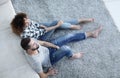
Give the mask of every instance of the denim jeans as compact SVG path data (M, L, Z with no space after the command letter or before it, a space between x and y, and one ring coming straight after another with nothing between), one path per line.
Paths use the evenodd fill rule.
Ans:
M52 65L59 61L61 59L65 56L69 58L73 55L71 49L67 46L65 44L76 41L80 41L86 39L86 37L85 33L70 33L72 34L65 35L57 38L53 40L51 40L51 44L52 43L59 46L61 48L57 50L58 49L53 48L49 48L50 56L51 63Z
M79 24L78 20L74 19L69 21L64 21L64 23L57 29L68 29L72 26L70 25L75 25ZM52 30L48 32L44 35L39 37L38 40L45 40L45 41L49 39L54 32L56 30ZM39 23L42 25L49 27L57 25L58 22L60 22L56 20L56 21L51 22L53 23L47 22L49 23Z

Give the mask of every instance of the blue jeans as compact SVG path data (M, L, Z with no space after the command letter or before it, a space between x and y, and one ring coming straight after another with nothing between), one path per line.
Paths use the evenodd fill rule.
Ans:
M51 41L51 43L52 43L59 46L61 48L58 50L54 48L49 48L50 53L50 57L51 63L52 65L59 61L61 59L65 56L69 58L73 55L71 50L68 46L64 45L70 42L79 41L86 39L86 37L85 33L70 33L72 34L65 35L57 38Z
M64 23L57 29L68 29L72 26L70 25L75 25L79 24L79 21L75 19L68 21L64 21ZM55 30L52 30L48 32L44 35L39 37L38 40L45 40L45 41L49 39L52 34L53 34ZM60 21L54 21L51 23L39 23L45 26L49 27L57 25L57 23Z

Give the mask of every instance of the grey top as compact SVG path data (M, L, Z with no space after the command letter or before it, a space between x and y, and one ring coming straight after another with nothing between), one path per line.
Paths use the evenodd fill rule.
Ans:
M49 55L49 51L48 48L47 48L43 46L39 45L39 50L38 48L39 52L39 53L35 55L29 55L25 52L26 57L29 63L32 67L37 73L43 72L43 68L41 67L51 67L50 59Z

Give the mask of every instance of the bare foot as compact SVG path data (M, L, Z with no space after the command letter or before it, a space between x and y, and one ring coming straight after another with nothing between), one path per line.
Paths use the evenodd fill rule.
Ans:
M94 22L94 18L88 18L90 19L86 19L86 22Z
M79 52L74 54L73 55L71 59L77 59L82 57L83 55L84 54Z
M100 27L91 33L93 34L92 37L96 38L98 36L102 29L102 26L100 26Z

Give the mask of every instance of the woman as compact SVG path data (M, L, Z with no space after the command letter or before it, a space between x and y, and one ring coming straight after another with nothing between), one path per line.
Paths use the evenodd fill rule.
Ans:
M16 14L11 23L11 25L13 32L17 35L21 36L21 38L28 38L26 37L34 38L40 40L46 40L53 34L54 30L58 28L67 29L81 29L81 26L79 25L78 24L82 22L91 22L95 20L91 18L89 19L81 19L68 21L64 22L60 20L61 21L54 21L51 23L38 23L33 21L29 19L28 20L27 14L23 13L19 13L17 14Z

